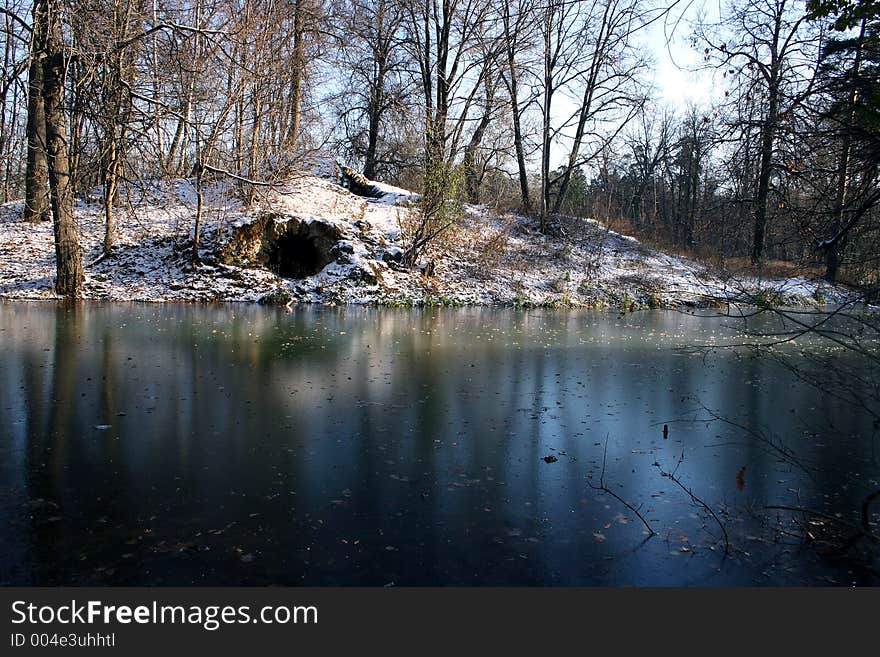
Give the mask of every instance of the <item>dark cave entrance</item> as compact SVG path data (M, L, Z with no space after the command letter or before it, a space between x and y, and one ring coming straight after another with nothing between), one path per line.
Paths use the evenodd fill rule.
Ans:
M299 279L308 277L319 273L330 261L319 247L315 238L302 235L297 232L288 232L278 236L269 258L269 267L283 278L292 278Z
M277 224L264 235L264 250L267 266L278 275L284 278L302 279L318 274L323 268L335 260L337 255L334 250L341 236L338 228L319 221L301 221L291 220L281 224Z
M288 215L265 213L254 221L237 227L221 255L224 263L264 267L278 276L289 279L304 279L318 274L328 265L343 256L347 245L344 240L340 226L312 217L304 218Z

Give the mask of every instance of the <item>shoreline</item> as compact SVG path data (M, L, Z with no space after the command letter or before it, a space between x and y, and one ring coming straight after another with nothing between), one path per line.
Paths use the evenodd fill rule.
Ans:
M550 235L538 232L535 219L464 204L460 221L428 249L417 267L406 269L400 263L409 224L417 214L410 192L396 189L380 200L358 197L326 177L300 176L262 196L254 207L242 208L226 184L215 185L204 219L198 264L193 262L190 232L194 210L190 180L155 181L125 193L130 202L117 208L117 242L110 254L103 257L103 207L81 203L76 210L85 274L83 300L157 302L238 303L251 302L287 307L298 304L392 307L471 307L612 309L626 312L654 308L687 309L716 308L731 304L814 307L847 303L855 297L849 289L802 277L787 278L727 277L694 260L658 251L593 219L557 217ZM0 205L0 300L59 300L52 287L55 274L52 223L26 224L20 220L21 200Z

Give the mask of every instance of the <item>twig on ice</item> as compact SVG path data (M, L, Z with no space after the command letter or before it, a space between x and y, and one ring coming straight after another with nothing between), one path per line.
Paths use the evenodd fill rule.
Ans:
M683 460L683 452L672 472L666 472L658 465L661 476L668 478L680 487L684 492L688 494L692 501L701 506L711 515L718 525L723 535L725 546L725 555L729 553L729 540L727 531L723 523L711 507L705 502L694 494L692 490L684 485L677 477L676 473Z
M656 534L647 521L640 512L639 507L637 508L610 489L605 485L604 478L606 468L607 450L608 438L607 435L604 448L602 468L600 478L600 482L598 486L589 481L588 484L592 489L602 491L612 496L636 515L647 529L649 533L649 538Z

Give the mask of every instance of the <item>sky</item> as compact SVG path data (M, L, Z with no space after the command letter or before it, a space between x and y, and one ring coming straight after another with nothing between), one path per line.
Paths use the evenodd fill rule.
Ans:
M703 58L702 51L692 46L690 39L692 32L691 22L702 12L708 16L717 16L719 12L719 0L681 0L680 4L670 9L665 19L657 20L642 31L639 38L647 54L653 61L646 76L653 89L652 97L655 108L681 112L691 105L708 108L713 102L723 98L724 86L718 83L712 70L701 69ZM559 166L567 159L570 142L562 137L551 146L551 167ZM560 118L569 115L575 109L572 101L563 94L557 98L557 112Z
M655 61L654 76L658 100L667 103L674 108L682 108L691 103L698 105L708 105L717 93L724 93L713 82L712 72L697 70L702 62L702 54L690 44L691 27L689 23L701 12L718 15L718 7L709 0L694 0L681 7L673 7L665 20L659 20L647 28L643 38Z

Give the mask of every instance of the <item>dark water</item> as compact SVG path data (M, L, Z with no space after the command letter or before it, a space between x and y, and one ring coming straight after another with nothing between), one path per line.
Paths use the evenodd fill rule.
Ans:
M680 347L723 342L731 337L720 321L671 312L608 314L574 311L298 309L291 314L252 306L83 305L74 310L48 304L5 303L0 315L0 584L579 585L877 584L876 561L866 569L848 559L820 556L813 547L777 529L798 530L789 513L764 510L766 504L806 506L850 518L880 475L877 437L868 417L800 382L776 363L721 349L706 356ZM649 539L637 517L613 497L589 486L598 485L607 442L604 483L642 512L658 535ZM671 472L714 510L729 534L729 555L716 521L660 470ZM705 408L743 426L713 420Z

